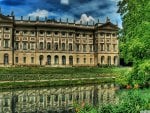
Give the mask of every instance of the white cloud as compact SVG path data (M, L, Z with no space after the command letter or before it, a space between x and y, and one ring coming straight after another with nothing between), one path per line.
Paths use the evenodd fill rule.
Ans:
M27 16L33 17L37 17L38 16L44 18L44 17L48 17L49 15L53 15L53 13L46 11L48 10L43 10L37 9L37 10L33 12L28 14Z
M68 5L69 4L69 0L61 0L61 2L60 0L61 4Z
M87 16L87 14L82 14L80 20L79 20L75 23L80 23L81 20L83 24L86 24L87 22L90 23L94 22L96 20L91 16Z

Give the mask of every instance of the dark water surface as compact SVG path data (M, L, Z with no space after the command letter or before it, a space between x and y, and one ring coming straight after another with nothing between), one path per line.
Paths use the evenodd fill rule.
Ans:
M114 103L116 100L115 92L115 88L114 84L102 84L100 85L92 85L78 86L58 87L43 88L25 89L15 89L5 90L0 90L0 113L75 113L75 107L76 103L78 105L89 104L93 105L98 106L105 103Z

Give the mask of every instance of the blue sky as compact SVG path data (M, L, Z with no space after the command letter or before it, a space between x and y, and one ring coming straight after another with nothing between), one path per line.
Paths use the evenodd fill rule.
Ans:
M21 17L19 16L24 16L24 18L28 18L28 16L29 16L34 19L37 16L41 16L39 17L43 18L46 16L52 19L56 19L59 20L59 18L62 18L62 21L66 21L67 17L71 23L75 19L77 22L81 20L86 23L88 20L89 22L93 21L97 22L97 21L99 18L101 22L105 22L107 16L110 18L113 23L119 22L118 23L120 27L121 25L121 19L120 15L116 13L117 9L117 2L120 0L0 0L0 6L4 15L6 15L10 14L11 11L14 11L15 16L16 14L17 19Z

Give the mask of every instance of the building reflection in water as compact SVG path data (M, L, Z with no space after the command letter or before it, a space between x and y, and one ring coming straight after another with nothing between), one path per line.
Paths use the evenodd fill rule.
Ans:
M28 89L24 90L24 89L17 90L1 91L0 94L0 113L51 113L55 112L62 113L72 113L74 112L74 108L73 107L75 103L80 104L85 103L95 105L100 105L106 103L111 103L116 101L115 94L115 89L114 84L103 84L99 85L83 86L64 87L60 87L36 89Z

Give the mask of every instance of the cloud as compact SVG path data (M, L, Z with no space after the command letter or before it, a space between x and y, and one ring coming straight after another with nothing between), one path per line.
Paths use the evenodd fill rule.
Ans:
M68 5L69 5L69 0L61 0L61 4Z
M82 20L82 24L86 24L87 22L90 23L94 22L96 20L91 16L87 16L87 14L82 14L80 20L79 20L75 23L80 23Z
M43 10L37 9L37 10L33 12L28 14L27 16L33 17L37 17L38 16L44 18L44 17L48 17L50 15L50 12L46 11L48 10ZM52 16L54 14L52 13L51 13Z

